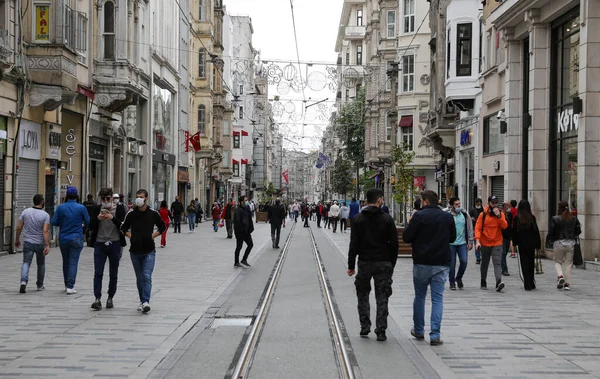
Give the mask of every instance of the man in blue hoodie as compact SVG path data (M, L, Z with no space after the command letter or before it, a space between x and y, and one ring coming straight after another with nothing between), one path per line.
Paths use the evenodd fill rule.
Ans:
M352 198L352 201L349 206L350 210L349 217L351 221L360 211L360 207L358 203L357 202L356 198Z
M63 274L65 287L65 291L69 296L77 292L74 287L78 269L78 264L84 241L83 231L88 228L90 221L90 217L86 208L81 204L77 203L78 195L77 187L69 186L66 192L66 197L67 201L59 206L54 213L51 224L60 228L59 237L59 245L63 260Z

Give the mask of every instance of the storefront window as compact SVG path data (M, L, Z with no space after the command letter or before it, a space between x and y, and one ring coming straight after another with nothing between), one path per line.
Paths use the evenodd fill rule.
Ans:
M483 154L489 154L496 153L504 151L504 134L500 134L500 120L495 116L488 117L484 119L484 129L483 131L484 135L484 139Z
M173 148L172 143L173 117L173 93L154 84L153 89L154 112L153 117L153 128L154 148L161 151L172 153Z
M561 200L568 201L570 206L573 210L577 210L577 144L578 122L579 115L573 113L573 99L578 96L580 27L578 13L572 13L557 21L553 26L553 52L551 94L552 103L551 108L552 127L551 131L552 153L554 157L551 161L551 174L554 178L550 181L556 184L553 192L551 190L550 209L555 210L557 202Z

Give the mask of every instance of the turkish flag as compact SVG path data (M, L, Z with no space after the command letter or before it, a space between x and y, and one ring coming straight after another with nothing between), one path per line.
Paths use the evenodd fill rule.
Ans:
M289 183L289 175L288 170L285 170L282 174L283 179L286 181L286 184Z
M200 137L200 132L197 132L189 138L189 143L191 143L193 148L194 148L195 152L197 152L201 150Z

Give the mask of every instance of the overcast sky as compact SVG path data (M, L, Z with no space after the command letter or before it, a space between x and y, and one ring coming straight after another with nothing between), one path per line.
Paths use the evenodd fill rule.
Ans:
M227 12L232 15L247 15L251 17L254 29L253 46L261 52L261 60L288 60L296 63L297 59L291 8L289 0L224 0ZM334 65L338 56L334 51L343 0L293 0L300 59L302 61L329 62ZM316 101L328 97L331 101L335 99L335 94L325 90L314 93L307 89L306 96ZM320 136L318 127L307 125L304 129L304 134L308 136ZM306 151L309 146L316 148L314 140L302 139L294 139L302 143L302 147ZM293 96L302 99L302 94L291 93L281 98ZM302 134L301 130L292 127L291 134ZM276 88L270 88L270 98L277 94ZM297 109L301 108L302 103L298 103ZM325 66L320 66L321 70L325 71ZM330 102L328 106L334 105Z

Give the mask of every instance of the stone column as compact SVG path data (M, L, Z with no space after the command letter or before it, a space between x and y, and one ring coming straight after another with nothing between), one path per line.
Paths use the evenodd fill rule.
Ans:
M504 140L504 183L505 201L509 201L513 199L520 200L522 188L521 166L522 158L522 120L521 116L522 112L522 41L513 39L513 32L512 28L507 28L504 31L503 41L506 54L505 99L505 113L507 125L507 130Z
M577 199L578 217L582 225L581 245L586 261L600 256L600 230L598 226L600 219L600 182L599 178L600 168L600 63L600 33L600 2L593 0L581 1L581 4L580 57L579 86L579 94L583 104L583 110L579 117L578 138Z
M550 63L551 50L550 45L550 26L539 22L540 9L529 9L525 17L529 25L530 58L529 111L532 118L532 124L529 135L529 159L531 169L528 179L529 199L544 241L548 226L548 212L553 210L548 208L548 200L549 188L553 188L553 185L549 186L549 166L548 161L550 126L549 111Z

